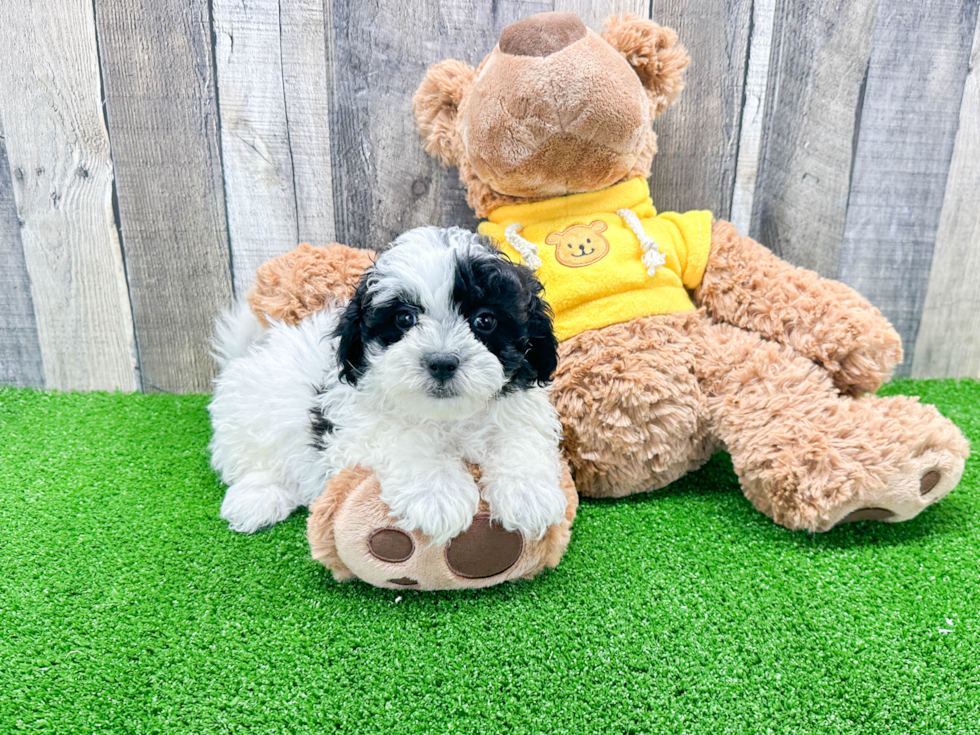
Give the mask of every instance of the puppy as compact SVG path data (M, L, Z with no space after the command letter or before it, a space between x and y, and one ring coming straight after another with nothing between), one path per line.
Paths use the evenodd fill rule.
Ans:
M420 530L438 545L466 530L478 508L480 492L466 465L471 462L481 466L483 493L493 517L506 528L537 538L563 517L567 500L560 489L560 424L545 387L557 363L557 345L541 286L529 270L503 259L487 239L461 229L426 227L406 232L376 259L348 304L329 307L296 326L277 324L265 331L244 304L218 321L215 352L221 368L210 409L213 425L212 464L229 486L220 512L234 530L250 532L275 523L319 496L327 480L344 467L358 464L373 469L382 487L382 498L403 530Z

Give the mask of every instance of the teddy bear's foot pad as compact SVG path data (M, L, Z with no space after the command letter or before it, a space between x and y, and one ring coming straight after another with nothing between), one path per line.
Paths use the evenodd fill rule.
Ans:
M854 507L841 509L841 518L831 524L829 528L856 521L873 520L891 523L906 521L916 516L927 507L939 501L955 487L963 473L964 460L950 452L937 451L927 453L908 462L906 466L895 472L880 490L869 493Z
M507 531L500 525L491 521L489 515L481 513L475 516L469 529L450 541L446 547L445 556L447 566L455 574L466 579L481 579L491 577L504 572L511 568L521 556L524 545L523 536L518 532Z

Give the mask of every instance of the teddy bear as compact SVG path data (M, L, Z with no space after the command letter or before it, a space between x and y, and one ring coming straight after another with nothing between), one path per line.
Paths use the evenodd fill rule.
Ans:
M470 205L482 220L478 230L496 243L505 255L532 268L544 285L560 344L552 395L563 425L563 447L579 494L589 497L616 497L659 489L699 467L716 451L727 450L745 496L760 511L785 528L819 533L854 520L906 521L941 499L958 484L970 448L958 428L931 406L903 396L883 398L873 395L902 359L901 339L880 312L850 287L790 265L709 212L657 213L647 183L658 144L650 123L678 98L689 57L673 31L632 15L609 17L600 36L570 13L542 13L505 27L494 50L475 68L453 59L430 66L412 102L425 149L445 166L457 166ZM325 287L310 288L317 266L287 266L283 257L267 262L250 301L257 313L295 322L317 309L310 298ZM351 259L366 257L348 248Z

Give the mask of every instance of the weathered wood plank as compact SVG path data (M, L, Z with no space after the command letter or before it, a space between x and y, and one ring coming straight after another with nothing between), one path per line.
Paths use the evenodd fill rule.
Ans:
M755 192L762 136L764 109L767 87L775 4L775 0L754 0L752 10L749 58L744 89L744 102L742 108L735 181L732 203L731 221L740 232L748 233L750 229L753 201Z
M881 0L857 143L838 277L870 299L888 317L903 339L907 359L896 373L908 375L914 350L957 127L972 38L980 0L934 0L929 3L908 3L903 0Z
M980 377L980 239L980 106L980 20L974 35L969 68L959 114L959 124L949 171L922 314L915 346L911 373L916 377Z
M280 0L282 72L297 214L297 232L299 240L322 244L335 239L329 121L330 109L328 79L332 77L326 30L325 7L332 8L329 0Z
M0 64L0 96L9 165L12 172L25 260L29 274L46 386L59 389L137 389L132 318L121 251L112 206L113 169L101 101L98 61L92 3L74 0L56 4L0 3L0 36L7 62Z
M598 33L602 30L604 20L610 16L631 13L645 18L649 18L650 10L648 0L606 0L602 2L595 2L591 0L556 0L553 10L563 12L575 12L581 17L586 26Z
M44 387L44 375L28 276L7 158L3 131L0 127L0 261L3 265L0 269L0 385L31 386Z
M108 117L116 169L119 209L145 390L207 391L214 369L207 347L214 314L232 298L225 211L222 190L210 26L207 0L166 0L135 4L122 0L97 0L97 20Z
M837 277L841 240L843 236L857 113L871 50L871 42L877 11L877 0L815 0L805 3L794 0L778 0L775 10L763 131L750 234L790 262L829 277Z
M717 217L726 218L730 215L739 138L739 125L748 52L751 0L653 0L651 17L658 23L674 28L691 57L686 86L674 106L653 124L659 138L660 151L653 161L651 187L654 204L662 210L710 209Z
M290 148L284 92L279 7L278 2L248 3L243 0L213 0L212 4L225 193L235 289L236 293L246 293L253 283L255 268L269 258L290 250L297 241L297 214L293 180L293 162Z

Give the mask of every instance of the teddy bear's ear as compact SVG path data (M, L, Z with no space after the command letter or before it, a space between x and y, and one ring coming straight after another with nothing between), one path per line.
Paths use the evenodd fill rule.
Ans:
M426 152L439 159L444 166L458 165L458 134L456 123L459 106L471 87L476 74L475 70L463 62L455 60L447 60L430 66L423 81L416 91L412 101L418 128L424 139Z
M683 87L683 72L689 61L685 48L677 42L677 34L672 30L632 14L607 17L601 36L621 54L636 72L654 104L654 116L659 115L669 105L673 103Z
M589 228L594 232L598 234L602 233L607 229L607 225L604 221L600 220L596 220L589 224Z

